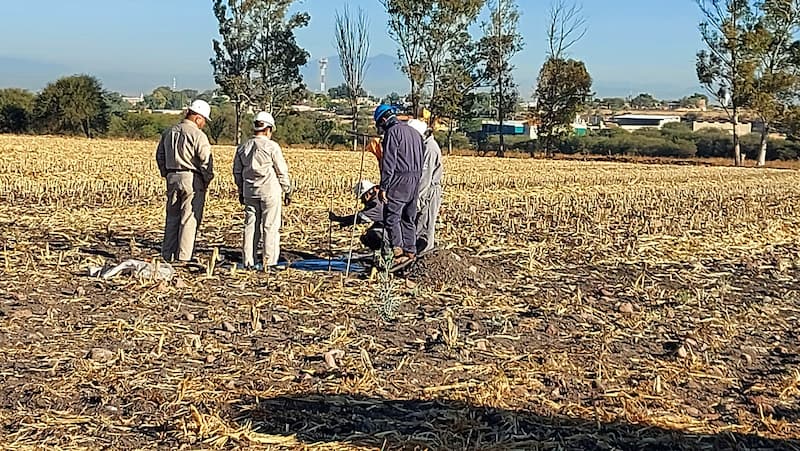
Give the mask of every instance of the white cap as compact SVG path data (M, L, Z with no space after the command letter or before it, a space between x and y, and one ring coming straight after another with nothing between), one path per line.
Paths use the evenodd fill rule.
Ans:
M420 120L416 119L410 119L407 124L421 134L420 135L424 137L426 132L428 129L428 127L426 123Z
M376 187L377 185L368 180L361 180L354 186L353 190L357 197L362 197L366 193Z
M198 99L198 100L193 101L189 108L189 110L204 117L206 120L210 120L211 107L206 101Z
M275 122L274 118L271 114L267 112L262 111L258 113L254 118L254 131L260 131L264 130L269 127L275 129ZM263 123L263 126L259 127L255 124L255 123L259 122Z

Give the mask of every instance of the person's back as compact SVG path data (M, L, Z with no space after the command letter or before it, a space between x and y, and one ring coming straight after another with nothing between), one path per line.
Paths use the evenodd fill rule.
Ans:
M416 258L416 232L415 219L417 215L417 200L421 175L424 146L422 138L417 131L398 120L393 109L385 105L381 105L376 110L373 116L379 129L384 130L383 151L380 167L380 197L386 203L385 212L386 228L391 246L395 264L399 266Z
M429 129L426 134L422 176L420 182L420 186L418 198L418 215L416 219L417 235L417 247L420 254L427 253L435 248L435 228L442 200L442 188L441 184L443 172L441 149Z
M421 174L423 163L424 144L419 134L405 123L398 121L397 123L388 127L383 140L382 146L384 150L381 161L381 166L388 165L392 165L392 174Z
M271 196L278 196L283 192L288 192L290 188L290 181L288 171L279 145L264 135L255 136L238 147L235 157L241 168L243 197L255 199Z
M254 137L238 147L234 157L233 172L239 195L239 201L244 207L245 218L243 236L243 266L251 268L256 267L257 247L263 236L263 256L264 268L278 264L280 252L281 194L284 194L284 205L290 205L291 186L289 171L280 146L271 139L275 124L273 116L266 112L260 112L255 116L253 125Z
M201 130L206 124L211 108L205 101L197 100L189 108L184 120L164 132L156 150L156 162L161 176L165 178L167 189L166 222L161 252L164 259L187 261L191 259L194 249L196 234L202 220L206 191L210 182L214 178L211 146L206 135Z

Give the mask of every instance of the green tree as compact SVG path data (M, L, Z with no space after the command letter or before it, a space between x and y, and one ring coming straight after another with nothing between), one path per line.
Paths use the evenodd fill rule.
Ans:
M549 14L549 26L547 30L548 44L548 52L546 60L539 73L536 91L539 143L544 150L547 156L553 156L559 141L571 131L571 126L579 109L590 99L592 80L583 62L565 58L567 53L587 32L581 8L574 3L568 4L563 0L552 4Z
M118 92L106 91L103 94L104 100L108 109L110 115L120 117L124 116L131 108L131 104L124 100L121 94L118 93Z
M800 0L764 0L758 5L761 14L749 40L758 62L751 81L753 92L750 101L751 109L756 113L763 124L757 161L757 166L765 166L768 147L768 136L776 122L783 118L797 99L797 92L800 87L800 42L795 38L800 30Z
M250 74L252 66L251 52L255 42L255 33L254 26L248 15L250 2L246 0L214 0L213 8L214 14L218 22L218 29L221 39L212 41L214 56L210 61L213 69L215 81L223 93L233 100L235 112L234 116L235 145L239 145L243 102L249 103L249 94L251 86L251 78Z
M233 142L236 136L236 113L234 105L230 103L225 103L219 106L212 106L212 116L213 120L208 123L207 128L209 137L214 144L218 144L223 139L228 139Z
M391 93L387 95L384 99L382 99L381 103L384 103L392 105L396 105L400 103L401 101L401 97L399 93L395 92L391 92Z
M410 84L409 98L415 113L419 113L423 88L428 78L425 66L423 47L426 37L422 31L426 14L434 0L379 0L384 6L389 16L388 24L390 35L398 45L398 53L401 69L408 79Z
M425 68L430 89L430 100L429 109L432 114L431 120L435 121L436 117L443 113L441 103L447 98L439 93L444 79L446 70L452 78L453 67L464 66L463 56L466 52L474 57L480 56L477 51L471 51L475 45L468 29L478 20L478 16L487 0L434 0L429 3L424 16L421 33L426 37L422 42ZM456 103L447 99L451 107ZM453 88L452 82L448 88Z
M696 0L704 17L699 27L702 40L706 48L697 53L697 77L709 94L717 99L726 112L733 125L733 151L735 166L741 166L743 162L738 130L740 109L748 104L751 89L746 81L751 78L755 65L747 40L754 26L755 16L750 0Z
M652 109L660 106L662 102L659 100L654 98L651 94L645 93L640 93L635 97L630 100L630 104L633 108L640 109Z
M495 0L490 5L491 11L490 20L482 24L484 34L480 41L481 48L486 62L486 77L490 84L497 111L496 117L500 125L498 156L503 156L505 150L503 128L503 123L510 113L513 113L518 102L519 96L513 77L514 66L510 64L511 58L523 48L524 44L518 26L520 13L514 0Z
M679 101L680 106L683 108L698 108L701 104L708 105L708 96L704 94L700 93L694 93L693 95L681 98Z
M31 130L33 118L33 109L35 98L34 94L26 90L13 88L7 89L0 89L0 133L25 133Z
M62 78L46 86L36 99L34 109L35 116L39 127L47 133L81 133L89 138L106 132L109 124L109 110L104 98L102 85L96 78L86 75L75 75Z
M440 84L432 103L432 111L437 118L446 118L448 128L446 136L448 152L452 152L453 142L453 135L457 124L465 123L474 117L476 97L475 90L486 82L486 65L480 54L480 48L477 42L467 42L455 49L450 60L445 63L440 79Z
M544 149L547 156L553 156L554 152L559 141L571 132L571 125L579 111L591 94L592 80L583 62L570 59L550 58L544 64L540 72L536 89L537 109L539 121L538 133L540 146Z
M299 69L308 62L309 55L296 41L295 30L305 27L310 23L310 15L305 12L297 12L287 17L288 9L296 0L257 0L252 2L248 12L255 34L254 44L251 50L252 87L249 96L252 102L261 109L277 115L283 114L293 102L301 100L306 92Z
M339 100L345 100L350 98L350 90L345 82L339 85L328 89L328 95L330 99ZM361 97L366 96L366 92L362 87L357 95Z

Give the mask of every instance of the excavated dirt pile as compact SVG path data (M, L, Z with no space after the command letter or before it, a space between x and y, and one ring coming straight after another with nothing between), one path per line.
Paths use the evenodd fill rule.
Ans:
M441 288L445 286L458 286L471 288L484 289L494 285L506 276L501 267L494 262L475 257L464 256L451 250L437 250L420 258L411 266L400 275L407 277L406 278L433 288Z

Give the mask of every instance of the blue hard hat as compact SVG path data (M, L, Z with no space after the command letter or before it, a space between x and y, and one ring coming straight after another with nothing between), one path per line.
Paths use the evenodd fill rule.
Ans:
M393 115L396 113L395 107L391 105L385 104L381 104L375 109L374 116L374 121L377 122L389 112Z

